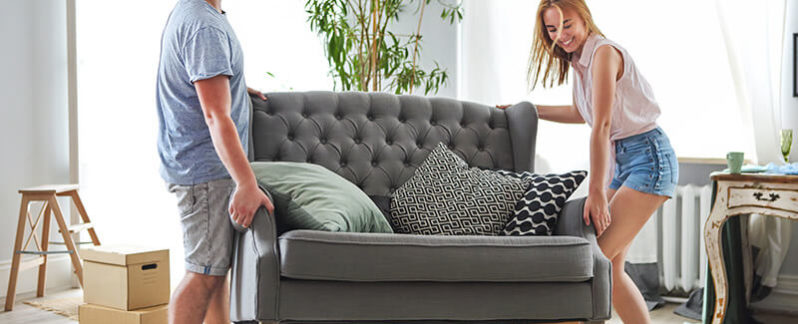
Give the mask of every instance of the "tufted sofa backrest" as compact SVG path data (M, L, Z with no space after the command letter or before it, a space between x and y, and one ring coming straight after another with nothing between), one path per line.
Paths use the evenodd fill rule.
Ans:
M479 104L443 98L430 98L415 96L399 96L387 93L337 92L291 92L287 93L268 93L266 101L253 97L252 131L250 157L254 161L282 161L305 162L322 165L357 185L368 195L387 196L408 180L438 143L442 142L459 155L470 165L482 168L524 171L534 171L534 152L537 123L537 113L530 103L522 103L503 110Z

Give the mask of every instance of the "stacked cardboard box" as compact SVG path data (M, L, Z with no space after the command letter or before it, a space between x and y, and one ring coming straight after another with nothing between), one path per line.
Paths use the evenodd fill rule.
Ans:
M100 246L81 250L80 254L84 262L83 283L85 304L79 306L79 323L84 324L105 324L109 323L130 324L166 324L168 320L167 312L170 293L169 272L169 251L130 246Z

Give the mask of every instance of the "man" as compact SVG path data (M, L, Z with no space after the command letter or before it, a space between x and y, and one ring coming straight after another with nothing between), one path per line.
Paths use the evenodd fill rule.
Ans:
M243 72L243 58L240 45L221 7L221 0L179 0L169 17L162 36L156 95L160 123L158 145L162 177L169 185L169 190L177 195L183 233L186 274L172 297L169 313L169 323L229 323L229 285L226 279L232 256L233 229L230 218L245 228L249 226L257 209L263 205L271 212L273 207L266 195L259 189L247 159L249 112L248 92L257 94L266 99L261 93L246 87Z

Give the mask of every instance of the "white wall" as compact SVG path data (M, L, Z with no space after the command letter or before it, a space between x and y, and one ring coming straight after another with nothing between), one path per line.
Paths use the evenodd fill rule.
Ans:
M3 9L0 13L0 72L0 106L2 117L0 121L0 152L4 153L0 167L0 260L0 294L5 298L21 197L17 190L24 187L50 183L69 183L69 173L67 99L66 5L64 1L48 0L11 0L3 2ZM49 258L47 288L67 287L71 285L69 259L64 255ZM28 270L20 274L17 289L18 294L36 291L36 270ZM51 241L61 241L54 228L51 234ZM68 208L63 208L65 217L69 217ZM61 206L66 206L67 200L61 200Z

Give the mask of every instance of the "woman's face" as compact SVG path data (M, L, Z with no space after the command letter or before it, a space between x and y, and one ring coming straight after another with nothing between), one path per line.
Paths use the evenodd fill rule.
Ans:
M544 26L551 40L557 40L556 45L560 47L568 53L580 52L588 35L586 30L584 21L575 11L568 8L562 9L563 17L560 17L560 13L557 8L551 7L544 11L543 16ZM563 23L562 30L559 29L561 20Z

